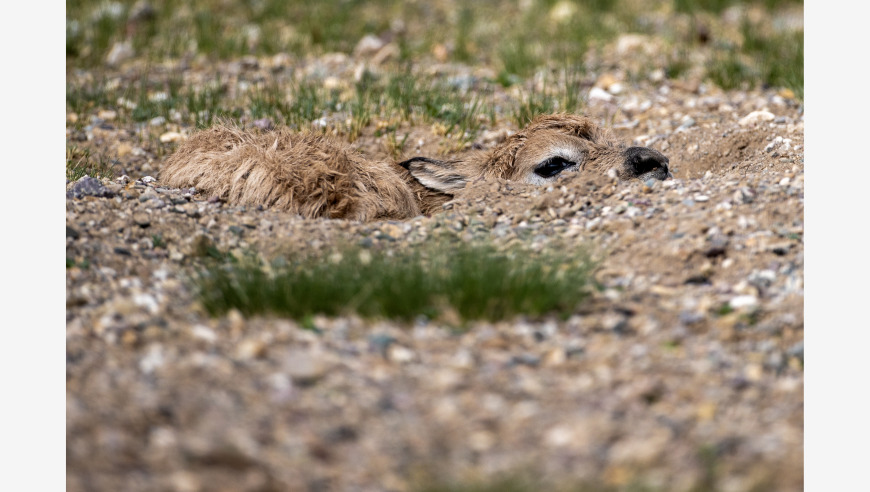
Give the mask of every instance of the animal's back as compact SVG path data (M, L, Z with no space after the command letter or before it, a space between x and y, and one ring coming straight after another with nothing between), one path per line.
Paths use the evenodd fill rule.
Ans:
M343 143L323 135L311 133L296 133L286 129L255 133L226 126L217 126L192 135L165 163L160 174L161 181L172 187L194 186L199 190L219 196L231 204L267 206L299 214L307 218L322 217L362 220L410 218L421 213L409 187L391 164L367 160Z

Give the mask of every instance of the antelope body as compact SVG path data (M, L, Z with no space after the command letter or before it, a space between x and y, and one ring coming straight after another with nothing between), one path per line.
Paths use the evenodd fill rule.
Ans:
M160 172L160 179L166 186L194 188L218 196L230 203L244 205L260 205L296 213L308 218L323 217L366 221L386 219L404 219L435 212L468 182L481 178L499 178L536 184L548 184L564 172L578 171L605 173L613 168L620 179L668 179L668 157L655 150L643 147L625 147L612 138L610 133L586 117L566 114L538 116L525 128L488 151L474 151L457 159L447 160L416 157L397 163L369 160L341 141L319 134L294 132L284 128L269 132L252 132L221 125L199 132L187 140L166 162Z

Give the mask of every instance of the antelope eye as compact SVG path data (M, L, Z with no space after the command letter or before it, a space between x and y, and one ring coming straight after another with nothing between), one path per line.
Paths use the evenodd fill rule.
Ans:
M568 167L574 166L577 164L558 156L556 157L552 157L544 161L533 171L538 175L544 178L550 178L555 176Z

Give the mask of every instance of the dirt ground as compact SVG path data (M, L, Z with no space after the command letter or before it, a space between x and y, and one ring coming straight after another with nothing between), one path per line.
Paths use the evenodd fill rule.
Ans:
M775 90L733 91L663 80L629 87L609 100L591 98L583 113L609 123L625 142L654 147L668 156L676 179L649 185L580 174L564 177L549 189L488 180L470 185L440 214L399 222L361 223L305 219L268 210L234 207L203 195L163 188L155 178L165 156L135 143L136 126L107 120L82 131L68 127L68 142L87 132L85 144L120 154L129 183L106 180L99 195L67 198L67 490L115 490L421 490L424 486L523 476L540 489L747 490L797 491L803 488L803 297L804 129L801 103ZM602 288L572 317L474 323L460 331L448 320L414 322L316 317L309 324L274 317L208 316L196 300L189 280L204 244L227 252L252 248L267 255L282 249L307 250L366 238L375 249L396 249L446 230L466 240L486 238L500 244L519 243L533 249L585 247L601 260L595 275ZM420 124L411 128L406 156L436 154L444 150L446 140ZM354 144L373 158L390 159L382 138L368 128ZM472 144L487 148L515 126L505 120L481 133Z

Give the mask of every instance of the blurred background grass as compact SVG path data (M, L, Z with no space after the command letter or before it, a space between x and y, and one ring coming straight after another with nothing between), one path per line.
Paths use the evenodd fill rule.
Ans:
M404 154L414 128L427 127L441 139L440 152L447 153L471 146L480 133L508 122L520 128L538 114L558 111L583 112L592 86L609 88L607 84L669 86L700 93L715 85L725 90L774 89L786 100L803 101L803 3L799 0L485 0L462 2L455 0L325 0L316 2L267 0L189 0L181 3L162 0L69 0L66 17L68 176L105 172L105 160L133 161L130 148L93 141L93 129L107 122L127 128L148 159L161 159L177 145L170 133L211 126L219 118L243 126L283 126L327 132L353 142L363 136L394 159Z
M429 60L488 66L497 70L499 83L506 86L525 80L543 67L569 65L579 71L587 69L595 55L621 35L635 33L653 37L663 46L658 55L648 60L649 68L663 68L669 78L682 78L700 69L703 78L726 89L761 87L786 87L801 97L803 90L803 2L799 0L595 0L581 1L559 0L400 1L390 0L343 0L325 1L239 0L141 1L69 0L67 4L66 47L68 69L100 67L116 43L128 42L136 58L152 61L201 56L213 61L233 59L249 55L260 57L283 53L302 58L332 52L351 53L363 35L374 34L399 46L398 65Z

